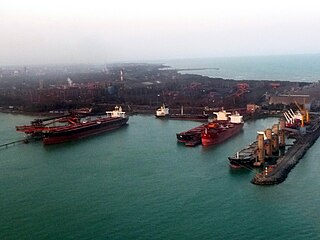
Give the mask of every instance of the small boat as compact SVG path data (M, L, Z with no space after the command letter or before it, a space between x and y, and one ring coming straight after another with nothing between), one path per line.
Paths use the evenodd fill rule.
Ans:
M193 147L197 145L201 144L201 138L196 138L196 139L185 142L185 146Z

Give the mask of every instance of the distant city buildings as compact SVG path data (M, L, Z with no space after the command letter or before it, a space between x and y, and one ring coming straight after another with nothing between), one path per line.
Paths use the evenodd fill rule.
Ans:
M107 65L42 66L4 67L0 68L0 107L17 106L21 108L37 106L37 109L54 110L56 106L86 105L95 104L114 103L127 105L141 105L153 107L161 102L166 103L171 109L182 107L197 107L202 109L206 106L210 108L246 108L251 113L258 109L257 105L265 106L267 98L268 104L287 104L295 101L300 104L304 103L308 110L313 99L319 99L319 91L314 91L317 86L307 87L314 84L303 83L287 82L280 83L265 81L237 81L228 79L214 78L191 74L182 74L172 70L163 70L163 65L151 64L111 64ZM297 93L301 89L308 93ZM278 93L286 92L286 95Z

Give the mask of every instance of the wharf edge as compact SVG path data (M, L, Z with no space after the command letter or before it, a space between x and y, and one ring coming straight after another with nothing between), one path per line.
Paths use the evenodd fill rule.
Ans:
M319 120L318 120L313 131L299 138L295 144L292 147L291 146L283 157L278 159L277 164L272 171L266 174L265 172L257 173L251 181L251 183L258 185L273 185L282 183L287 177L289 173L304 155L307 151L316 141L320 135L320 129Z

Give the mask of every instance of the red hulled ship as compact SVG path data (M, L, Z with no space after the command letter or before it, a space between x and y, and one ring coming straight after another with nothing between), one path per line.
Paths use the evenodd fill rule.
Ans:
M240 132L244 124L243 120L243 116L242 116L238 113L231 114L230 112L227 112L224 110L218 112L214 112L215 115L217 115L217 119L207 124L201 134L201 142L203 146L206 146L218 144L230 138L239 132Z
M201 133L206 125L207 124L203 124L199 126L184 132L176 133L177 141L183 143L187 146L197 146L195 145L201 144Z
M31 126L17 126L15 130L23 132L30 136L35 137L42 138L44 145L61 143L102 133L105 132L122 127L127 123L128 119L124 111L123 112L121 107L116 107L115 110L106 112L106 116L93 118L82 118L74 116L65 116L60 118L38 119L32 122ZM50 122L46 121L50 120Z

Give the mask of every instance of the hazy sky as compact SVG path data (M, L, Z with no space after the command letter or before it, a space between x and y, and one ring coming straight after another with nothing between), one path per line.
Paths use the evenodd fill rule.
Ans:
M17 64L76 63L104 63L116 61L130 61L134 60L143 61L155 59L209 57L261 55L307 53L320 53L320 1L314 0L218 0L199 0L195 1L181 0L163 0L159 1L151 0L87 0L0 0L0 65Z

